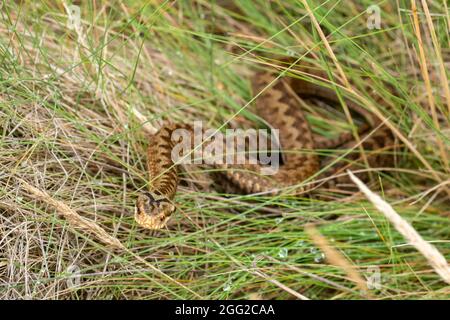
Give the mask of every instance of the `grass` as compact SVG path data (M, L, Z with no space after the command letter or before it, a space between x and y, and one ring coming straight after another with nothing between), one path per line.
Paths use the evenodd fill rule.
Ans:
M67 28L69 2L3 2L0 21L0 99L0 297L6 299L241 299L245 298L290 299L302 296L312 299L359 299L367 297L342 268L330 263L303 227L312 222L334 250L340 253L362 277L370 277L374 269L381 272L381 287L369 290L373 299L449 299L450 288L433 270L427 262L359 192L348 197L324 191L333 201L287 196L225 195L217 191L205 168L188 168L180 174L184 181L175 198L179 208L167 230L151 232L137 227L133 220L134 202L139 191L146 187L146 132L158 128L164 120L185 121L202 120L213 128L242 117L253 120L250 84L254 70L269 68L275 57L315 55L316 65L329 72L342 95L354 98L389 122L397 135L396 164L388 173L375 172L370 186L394 206L395 210L448 259L450 255L448 168L450 98L448 94L449 42L450 17L444 1L428 1L428 8L422 7L422 1L308 1L309 13L303 1L195 1L107 1L85 2L80 6L81 23L79 28ZM343 113L321 112L307 104L304 108L316 133L330 137L350 127ZM114 249L66 219L68 209L102 227L108 235L120 241L124 248ZM381 29L368 29L366 9L376 3L381 9ZM39 198L24 187L23 181L46 194Z

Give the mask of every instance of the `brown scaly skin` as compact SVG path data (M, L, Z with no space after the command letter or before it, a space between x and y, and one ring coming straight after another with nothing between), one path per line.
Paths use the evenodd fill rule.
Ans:
M303 113L296 102L295 94L301 97L312 96L334 102L339 101L334 91L302 80L290 78L284 78L260 94L256 100L256 111L259 116L270 124L272 128L279 129L281 148L290 152L284 155L284 165L280 167L276 174L269 176L263 176L258 173L260 169L259 165L215 165L232 186L241 192L246 193L257 193L262 192L270 194L277 194L284 188L295 186L294 193L299 194L308 193L315 184L310 182L307 187L297 186L319 171L320 167L319 157L312 152L316 148L327 148L331 146L338 146L350 141L353 137L352 133L347 133L336 139L316 143ZM178 183L177 166L172 162L171 153L174 144L171 139L173 130L181 128L192 130L188 125L170 123L165 125L152 137L148 151L148 167L150 183L150 191L138 196L135 215L136 222L141 226L148 229L160 229L164 227L175 209L173 202ZM393 136L387 128L382 126L362 143L363 149L375 151L373 156L369 154L368 162L371 167L389 162L390 158L375 152L393 144ZM367 123L359 128L359 134L365 134L368 130L379 124L368 112L351 101L346 100L348 107L366 118ZM274 75L270 73L262 73L255 76L253 87L254 93L259 93L274 80ZM331 168L317 178L325 178L342 171L347 168L354 169L355 167L340 164ZM335 186L349 181L347 175L326 182L324 186ZM326 79L323 73L308 69L302 69L309 74L313 74ZM351 160L359 159L357 154L351 154L345 158ZM360 175L361 179L367 179L366 175Z
M136 204L135 218L136 222L141 226L148 229L160 229L164 227L172 214L175 210L175 206L171 202L171 200L164 196L160 196L157 194L150 192L139 195Z
M175 124L167 124L160 129L152 138L147 151L147 163L151 185L149 192L145 192L138 196L135 211L135 220L141 226L148 229L159 229L163 228L176 208L172 202L178 183L177 168L172 161L171 154L173 143L171 139L172 133L175 129L181 128L181 125Z

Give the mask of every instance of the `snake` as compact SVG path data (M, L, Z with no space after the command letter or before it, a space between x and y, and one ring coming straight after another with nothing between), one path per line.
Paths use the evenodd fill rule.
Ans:
M395 140L392 132L376 117L350 98L344 97L343 99L349 110L363 118L365 122L357 128L356 132L345 132L335 139L321 139L314 135L302 109L299 104L299 98L313 98L336 104L342 103L335 89L324 84L330 81L326 73L317 68L305 65L292 72L299 74L305 74L322 82L318 83L298 76L279 76L278 70L266 70L257 72L252 79L252 91L257 94L254 101L255 113L272 128L279 129L279 141L283 155L282 164L275 173L269 176L260 174L261 164L242 164L238 165L222 164L214 165L222 177L221 181L232 187L237 192L245 194L256 194L260 193L274 195L287 191L294 194L308 194L318 186L313 182L324 180L319 188L330 188L349 183L348 174L335 175L341 170L355 168L356 164L340 161L318 174L322 167L320 158L314 150L336 147L356 148L355 135L360 137L359 145L365 152L365 160L356 153L350 153L345 158L349 160L363 160L370 167L382 167L392 163L392 156L382 151L391 148ZM148 189L137 196L134 218L138 225L146 229L156 230L166 227L169 220L176 210L174 199L179 182L178 173L181 165L172 161L171 153L175 143L173 136L176 129L193 130L192 126L183 123L166 121L157 132L149 137L149 145L147 151L147 165L149 178ZM358 177L363 180L367 180L369 176L364 170Z

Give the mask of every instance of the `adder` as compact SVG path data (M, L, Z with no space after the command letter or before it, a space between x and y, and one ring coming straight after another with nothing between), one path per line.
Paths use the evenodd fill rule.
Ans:
M265 71L256 73L252 85L254 93L260 93L255 100L255 113L273 127L279 130L279 138L283 155L283 164L275 174L268 176L260 175L260 164L248 164L238 165L216 164L215 166L228 184L241 193L261 193L276 194L282 192L305 194L317 187L315 181L326 180L320 184L321 188L337 187L349 182L348 175L335 175L345 168L355 168L355 163L348 165L348 161L341 161L319 174L321 167L319 156L313 150L341 147L355 148L354 134L349 132L342 134L336 139L326 140L315 137L305 116L298 103L298 98L312 97L336 104L340 104L337 93L328 87L310 82L298 77L283 77L277 80L277 71ZM176 209L174 199L179 181L177 173L179 165L172 161L171 152L175 142L171 139L173 131L181 128L192 130L190 126L185 124L168 122L163 125L157 133L151 136L147 154L148 156L149 190L138 196L135 212L135 220L141 227L149 229L163 229ZM389 129L357 103L347 98L345 102L349 109L363 117L365 121L357 130L362 142L361 146L365 152L366 164L372 167L382 167L392 163L392 157L384 152L394 144L393 135ZM326 73L309 66L295 68L294 73L307 74L315 79L329 82ZM346 160L362 160L361 156L356 153L349 153ZM368 174L363 172L358 175L363 180L368 180Z

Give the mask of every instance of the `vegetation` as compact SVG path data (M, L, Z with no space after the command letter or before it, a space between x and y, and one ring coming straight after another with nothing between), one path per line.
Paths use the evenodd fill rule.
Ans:
M147 133L158 128L164 120L183 121L203 120L209 127L219 127L228 121L238 126L241 118L253 122L251 82L255 70L272 67L278 57L312 61L329 73L337 86L346 87L340 68L355 93L341 92L357 101L365 101L397 130L396 165L383 174L375 170L369 187L380 195L428 241L448 259L450 255L449 148L450 95L448 82L450 17L446 1L315 1L200 1L116 1L83 2L35 1L2 2L0 26L0 295L4 299L288 299L305 297L315 299L449 299L450 289L424 258L360 192L345 196L333 191L322 191L323 198L223 194L215 186L205 167L189 167L179 174L183 181L176 197L177 211L167 229L152 232L138 227L133 218L136 195L148 185L146 166ZM361 276L371 280L379 272L381 280L362 292L343 267L331 263L304 227L311 222L334 250L340 253ZM315 133L329 137L351 128L341 108L325 112L302 103ZM98 233L88 232L81 219L87 219L122 245L114 248ZM377 22L365 11L373 4L381 10L380 28L367 28Z

